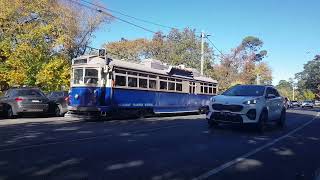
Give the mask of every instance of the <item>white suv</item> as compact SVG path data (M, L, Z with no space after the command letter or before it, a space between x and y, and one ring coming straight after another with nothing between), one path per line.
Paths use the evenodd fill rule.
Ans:
M281 128L285 125L286 115L285 101L279 94L277 90L273 86L253 85L236 85L227 90L220 95L212 97L210 101L209 110L206 116L206 118L210 127L218 125L220 123L227 123L250 124L255 124L260 131L263 131L267 122L272 121L276 121Z

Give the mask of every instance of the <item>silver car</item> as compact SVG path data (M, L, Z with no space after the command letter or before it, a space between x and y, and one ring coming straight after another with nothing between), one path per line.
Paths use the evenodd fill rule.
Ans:
M306 100L308 101L303 101L301 107L303 108L308 107L313 108L314 106L314 105L313 101L308 100L310 101Z
M49 100L48 99L39 89L35 88L18 88L14 89L10 89L5 93L4 97L0 98L0 104L3 104L4 108L4 112L7 118L14 118L20 115L28 113L35 113L43 115L46 115L48 110L48 104Z

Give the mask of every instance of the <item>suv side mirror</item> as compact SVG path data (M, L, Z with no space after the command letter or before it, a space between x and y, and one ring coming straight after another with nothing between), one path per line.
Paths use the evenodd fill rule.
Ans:
M266 97L267 99L271 99L277 97L273 94L267 94Z

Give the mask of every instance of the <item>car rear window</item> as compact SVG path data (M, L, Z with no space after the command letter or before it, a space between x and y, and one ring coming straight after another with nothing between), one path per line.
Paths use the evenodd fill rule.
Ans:
M14 94L17 96L44 96L44 95L41 91L33 89L27 89L23 90L17 90Z

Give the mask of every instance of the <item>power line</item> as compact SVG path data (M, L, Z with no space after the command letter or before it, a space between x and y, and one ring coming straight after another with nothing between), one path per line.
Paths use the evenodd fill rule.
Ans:
M158 33L155 31L151 30L144 27L131 22L118 17L110 14L100 9L94 8L90 6L86 5L74 0L68 0L79 5L83 7L85 7L89 9L94 10L100 13L102 13L106 15L121 21L136 27L152 33Z
M170 29L180 29L175 27L164 25L150 21L143 19L132 16L121 12L116 10L113 10L109 8L107 8L97 4L84 0L79 0L81 1L91 5L94 6L104 9L108 11L116 13L130 18L143 22L151 24L162 27Z
M205 36L206 38L211 44L222 56L223 58L224 55L215 45L208 37L209 36Z

